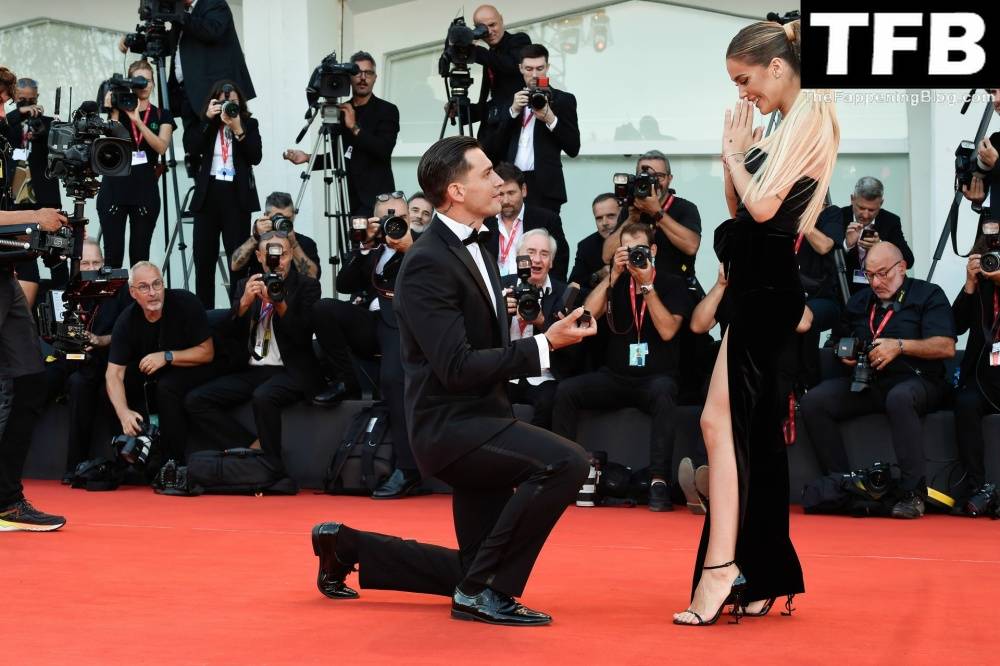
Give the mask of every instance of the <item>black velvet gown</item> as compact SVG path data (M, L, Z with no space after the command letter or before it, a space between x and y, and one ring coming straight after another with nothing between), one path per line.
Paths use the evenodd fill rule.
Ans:
M739 486L739 528L734 559L747 581L746 599L752 601L804 592L802 569L789 536L789 488L788 459L781 424L787 412L787 399L778 388L778 359L780 351L794 334L805 304L804 293L799 279L795 251L799 217L808 204L817 183L806 176L795 184L773 217L762 224L755 221L741 202L734 218L725 222L716 230L716 252L726 268L729 281L726 292L729 325L727 330L729 395ZM709 537L711 512L709 507L696 562L693 590L699 582ZM764 153L750 150L744 164L752 174L763 162ZM707 562L715 566L724 562Z

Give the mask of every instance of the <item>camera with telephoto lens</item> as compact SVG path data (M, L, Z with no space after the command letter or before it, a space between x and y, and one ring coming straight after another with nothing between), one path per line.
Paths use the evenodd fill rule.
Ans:
M332 52L324 58L311 74L306 90L307 101L314 106L321 98L330 101L351 95L351 77L359 73L360 69L356 63L338 63L336 52Z
M136 27L135 32L127 34L124 39L125 46L133 53L143 54L148 58L164 58L170 54L167 24L177 22L183 19L184 7L181 0L140 0L138 10L140 22Z
M995 483L987 483L969 498L966 502L964 509L966 514L972 517L989 516L995 519L1000 519L1000 494Z
M96 195L99 188L98 176L124 176L130 174L132 154L132 141L128 131L120 122L102 119L98 113L98 104L92 101L82 103L69 122L53 122L50 126L48 137L47 176L62 180L70 198L90 198Z
M529 106L533 109L539 111L543 109L551 102L552 92L549 86L549 77L539 77L536 86L527 88Z
M526 322L533 322L538 318L541 312L541 302L542 294L540 288L529 282L532 271L530 255L518 255L516 259L518 283L512 292L517 304L516 309L518 315Z
M631 202L638 198L646 198L653 196L657 182L656 176L651 173L644 171L638 174L618 173L613 175L614 196L621 202Z
M860 392L869 388L874 375L874 371L870 364L868 355L875 346L873 342L864 341L852 337L850 338L843 338L838 342L836 354L838 359L853 359L857 362L854 367L850 389L853 392Z
M88 333L95 310L84 310L83 301L95 302L115 296L128 280L128 270L105 266L96 271L81 271L72 277L65 291L50 290L43 301L37 305L37 318L40 336L49 343L68 360L86 360L89 356L87 350L91 346Z
M36 139L45 135L46 129L43 119L39 116L37 117L27 117L22 119L22 123ZM17 102L17 108L20 109L36 105L38 101L21 100Z
M156 425L144 423L142 432L135 436L123 434L116 437L112 440L112 447L118 457L128 464L139 466L144 466L149 458L150 453L159 441L159 429Z
M628 260L631 265L644 270L652 261L652 254L650 246L644 245L638 245L633 247L629 248L628 255Z
M962 140L955 152L955 190L960 191L965 187L971 187L973 176L985 181L990 170L980 163L978 156L976 144L972 141Z
M272 230L278 232L285 232L287 233L293 231L293 220L281 214L273 214L270 218L272 225Z
M284 249L280 243L268 243L265 247L265 263L268 273L262 276L269 299L274 302L282 302L285 298L285 285L284 278L277 272L279 268Z
M982 271L990 273L1000 270L1000 221L987 219L982 223L981 227L985 249L981 256L980 261Z
M386 214L379 219L380 236L383 238L390 238L394 240L399 240L403 238L409 230L409 226L407 220L403 217L396 215L395 209L389 209Z
M135 110L139 101L137 91L145 88L149 82L144 76L138 76L129 78L116 73L109 79L101 83L97 97L98 104L102 105L102 111L107 113L115 109L127 112ZM110 106L103 106L105 97L110 91Z

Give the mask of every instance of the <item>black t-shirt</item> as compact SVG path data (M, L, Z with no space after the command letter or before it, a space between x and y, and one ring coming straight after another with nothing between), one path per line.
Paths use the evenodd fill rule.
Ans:
M157 322L149 322L137 303L128 306L116 320L113 330L109 361L114 364L126 366L136 363L148 354L160 351L172 351L186 349L199 345L211 336L206 312L197 296L185 290L169 289L165 292L162 316Z
M322 264L320 261L318 253L318 247L315 241L309 237L296 231L295 236L299 245L302 249L305 256L315 263L318 269L316 280L321 277ZM252 253L246 267L249 275L261 274L266 273L257 258L256 253ZM296 270L294 262L290 266Z
M866 341L873 340L872 327L877 331L883 319L891 309L893 314L878 337L907 340L921 340L940 336L955 339L955 326L950 303L940 286L918 279L908 278L903 284L897 297L885 308L869 288L855 294L848 303L843 316L845 334ZM920 359L903 354L899 356L884 369L875 373L876 379L883 376L890 380L918 374L930 379L944 379L944 363L939 360ZM874 318L870 325L872 305L875 305Z
M149 145L144 136L140 136L138 151L145 152L146 164L133 165L128 176L114 177L103 177L100 194L112 203L120 205L155 205L159 200L155 167L159 154ZM170 111L150 104L147 110L138 113L152 132L158 136L161 126L168 124L176 128L176 124ZM126 115L120 111L119 119L134 138L137 129Z
M659 250L655 261L657 268L688 279L693 278L695 274L695 257L684 253L672 244L662 229L658 225L655 230L654 242ZM675 195L669 209L664 212L684 227L696 233L700 236L702 232L700 214L696 205L692 202ZM654 221L643 214L642 219L651 222ZM670 190L670 194L674 194L674 190Z
M641 335L637 335L630 291L630 275L626 273L617 280L609 297L609 316L611 324L606 319L601 321L600 325L609 329L606 364L609 369L617 373L630 376L645 376L657 374L664 374L676 377L678 370L678 349L675 337L669 341L664 341L657 332L648 308L642 322ZM660 300L671 314L681 316L688 321L691 313L691 298L683 278L658 269L654 281L654 286ZM644 367L629 366L629 346L638 342L649 344ZM640 295L636 300L636 317L641 313L643 299Z

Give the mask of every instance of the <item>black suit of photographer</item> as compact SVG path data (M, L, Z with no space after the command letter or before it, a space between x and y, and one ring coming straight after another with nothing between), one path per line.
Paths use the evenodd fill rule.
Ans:
M393 296L396 278L405 254L396 252L386 261L380 272L378 266L384 253L391 250L383 246L363 254L359 250L352 253L350 261L337 273L336 286L338 293L354 295L351 302L324 298L316 305L314 318L317 340L334 364L340 379L353 381L349 353L369 360L381 354L379 387L390 413L390 425L397 469L406 472L417 471L406 424L404 397L404 375L400 354L399 326L395 316ZM373 301L378 303L377 310L371 311ZM416 239L420 235L410 231Z
M185 13L173 31L172 57L168 85L170 105L173 113L182 117L185 133L200 121L202 111L214 82L224 79L235 81L248 101L256 96L228 3L224 0L199 0L189 13ZM183 82L177 81L177 57L180 57Z
M262 450L276 461L281 461L282 409L303 399L312 397L323 387L312 345L312 309L320 295L320 285L316 280L289 269L285 284L287 310L283 316L273 309L270 316L270 328L273 338L261 340L259 332L263 301L258 297L243 315L239 314L240 302L252 277L240 281L226 333L237 353L231 359L233 372L216 378L188 393L184 402L187 413L205 435L210 435L218 448L247 447L254 442L255 436L240 424L230 413L231 408L251 399L257 434ZM257 365L250 363L255 349L258 356L268 357L262 345L276 344L280 354L280 365Z
M514 94L523 88L524 80L519 68L521 50L532 43L528 33L515 33L505 32L498 44L490 47L478 46L474 49L475 62L483 66L483 75L478 102L470 106L471 122L481 122L476 136L485 147L491 144L491 136L508 117L507 110L512 104ZM492 153L487 151L488 156L495 165L504 160L504 152Z

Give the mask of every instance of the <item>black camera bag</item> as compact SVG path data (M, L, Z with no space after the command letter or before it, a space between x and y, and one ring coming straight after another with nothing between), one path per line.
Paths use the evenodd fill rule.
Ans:
M281 463L262 451L248 448L234 448L221 451L213 450L198 451L188 456L186 469L188 490L190 494L270 494L293 495L298 492L297 483L287 476Z
M89 491L107 491L116 490L126 478L126 468L116 460L112 461L105 458L97 458L79 463L75 469L71 484L71 488L82 488Z
M331 461L324 482L324 492L331 494L346 494L369 495L391 475L395 467L394 455L389 426L389 411L385 403L380 402L364 408L357 413L344 433L341 443Z

